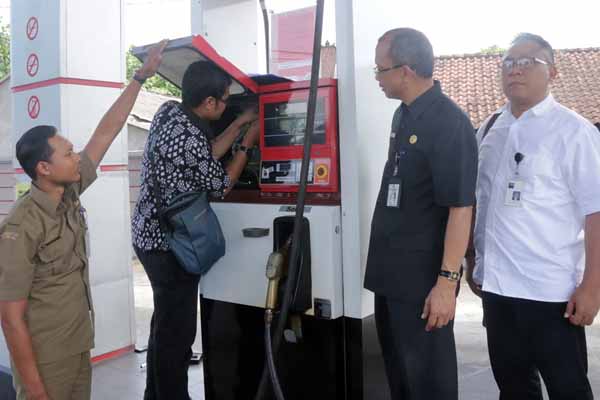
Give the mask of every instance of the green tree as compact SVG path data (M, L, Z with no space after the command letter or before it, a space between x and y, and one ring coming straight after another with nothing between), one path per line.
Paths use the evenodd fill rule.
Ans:
M10 73L10 30L8 25L4 25L2 20L0 17L0 80Z
M152 92L170 96L181 97L181 91L175 86L158 75L157 75L147 80L144 86L146 90ZM141 63L132 53L131 48L126 55L127 79L129 82L137 70L141 67Z
M487 54L491 55L498 54L502 54L507 50L496 45L491 45L493 46L490 46L481 50L480 53L483 54Z

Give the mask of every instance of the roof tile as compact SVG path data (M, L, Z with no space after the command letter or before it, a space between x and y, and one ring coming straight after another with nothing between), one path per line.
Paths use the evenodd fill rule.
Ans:
M474 126L478 127L484 119L495 111L506 102L500 83L500 66L502 55L498 54L473 54L471 55L441 56L436 58L435 78L441 81L444 92L456 102L468 113ZM559 73L552 85L551 90L558 102L576 111L591 121L596 124L600 123L600 48L557 50L554 55Z

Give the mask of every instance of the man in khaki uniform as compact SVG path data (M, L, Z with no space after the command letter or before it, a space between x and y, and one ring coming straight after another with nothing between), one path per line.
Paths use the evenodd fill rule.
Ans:
M78 197L96 180L96 169L109 147L124 125L145 79L154 75L160 64L166 41L151 51L147 60L131 82L100 122L82 153L74 153L72 144L51 126L38 126L27 131L17 143L17 157L22 167L32 180L31 190L20 199L0 227L0 320L10 353L17 400L89 400L91 393L91 375L90 352L94 345L93 330L93 310L90 289L86 242L87 229L84 210Z

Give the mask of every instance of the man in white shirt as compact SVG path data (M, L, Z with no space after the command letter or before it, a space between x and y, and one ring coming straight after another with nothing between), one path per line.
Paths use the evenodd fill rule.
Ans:
M490 359L502 400L542 399L539 375L544 379L551 400L562 399L593 399L587 375L587 353L584 326L592 324L600 306L600 136L592 124L579 115L556 102L550 93L549 87L556 74L552 47L538 35L521 34L513 42L502 61L502 85L509 102L483 124L477 136L480 146L476 218L474 234L476 257L466 261L473 267L467 274L471 288L483 298Z

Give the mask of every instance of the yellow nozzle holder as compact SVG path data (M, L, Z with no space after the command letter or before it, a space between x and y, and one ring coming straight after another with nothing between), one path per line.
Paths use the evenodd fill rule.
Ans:
M268 280L268 285L266 301L266 308L272 310L276 309L277 302L279 283L284 265L285 258L280 252L276 251L269 255L266 267L266 276Z

